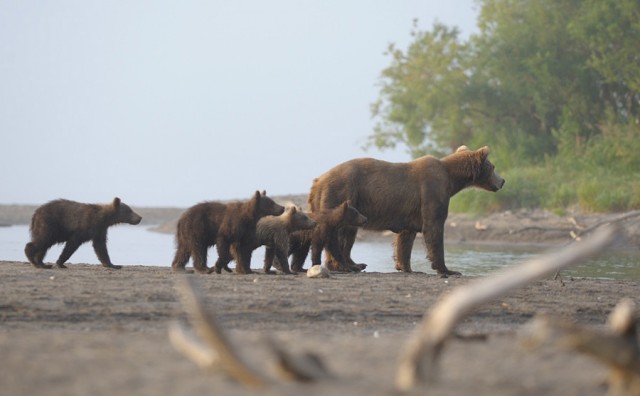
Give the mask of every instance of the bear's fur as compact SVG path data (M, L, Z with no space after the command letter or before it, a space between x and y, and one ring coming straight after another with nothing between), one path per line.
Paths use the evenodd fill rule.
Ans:
M309 205L313 213L335 207L348 199L368 220L365 228L375 230L389 230L397 234L395 245L395 266L398 271L411 272L410 257L414 240L417 232L422 232L432 268L442 276L461 274L450 270L445 266L443 243L444 224L447 217L450 198L463 189L473 187L495 192L502 188L505 181L494 172L494 167L488 159L489 147L484 147L476 151L469 150L466 146L461 146L452 154L440 159L427 155L407 163L391 163L369 158L354 159L338 165L314 180L309 197ZM345 260L354 270L356 265L351 258L351 251L357 232L357 227L343 227L339 240L342 257L334 258L329 251L326 258L329 262Z
M316 221L310 218L302 211L294 206L288 206L283 214L279 216L266 216L258 221L256 233L256 241L254 248L265 245L264 270L265 273L272 273L271 268L273 265L281 271L287 274L291 273L287 257L289 249L289 242L290 234L299 230L308 230L312 229L317 225Z
M293 272L305 272L303 266L310 248L312 252L312 265L321 265L321 251L326 247L327 251L332 253L332 257L336 260L327 264L327 269L334 271L341 271L350 270L345 263L339 248L338 239L338 234L341 229L347 226L356 227L365 225L368 219L346 201L336 207L310 213L309 216L319 224L314 229L297 231L290 235L290 242L288 254L292 256L291 268Z
M252 248L258 220L266 215L279 215L284 211L284 207L278 205L263 192L257 191L251 200L230 203L204 202L193 206L183 213L178 222L176 234L176 251L172 266L173 271L184 271L189 258L192 258L194 269L200 273L209 273L214 270L207 267L207 252L209 247L216 245L219 256L215 266L216 272L220 273L222 268L230 272L228 264L231 260L231 245L238 254L236 272L241 273L250 272L250 263Z
M30 262L37 268L49 268L53 266L44 264L43 260L49 248L55 244L66 242L62 252L55 264L60 268L67 268L64 264L77 249L80 245L92 239L94 250L99 260L104 267L118 269L122 266L112 265L107 249L107 231L110 226L120 223L139 224L142 218L116 196L112 203L103 205L81 203L63 199L51 201L37 208L33 215L30 228L31 240L25 247L25 253Z

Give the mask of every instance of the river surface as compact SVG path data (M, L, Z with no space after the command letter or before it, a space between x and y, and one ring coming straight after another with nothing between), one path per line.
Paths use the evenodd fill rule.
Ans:
M134 265L170 266L175 249L173 235L151 232L147 228L122 225L113 227L109 231L108 248L113 264ZM513 266L532 256L545 251L538 248L514 246L461 245L445 244L445 259L448 267L467 275L485 275L502 268ZM562 273L566 276L640 280L640 255L636 252L621 251L608 253ZM355 261L368 264L367 270L371 272L395 272L392 259L393 249L391 243L375 241L357 241L352 252ZM0 260L11 261L26 261L24 254L24 246L29 240L28 226L0 227ZM422 244L417 238L412 255L412 267L414 271L432 272ZM69 263L99 264L90 242L81 246L70 259ZM261 268L265 249L261 248L253 253L252 268L257 269ZM45 262L55 262L62 250L62 245L56 245L51 248L45 258ZM215 249L209 249L209 265L215 264L216 254ZM309 268L309 259L304 268Z

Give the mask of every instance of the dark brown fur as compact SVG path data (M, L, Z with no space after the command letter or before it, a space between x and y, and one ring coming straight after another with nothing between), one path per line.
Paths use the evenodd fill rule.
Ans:
M281 216L268 216L261 219L257 224L256 241L255 248L265 245L264 270L265 273L272 273L271 268L273 265L281 271L287 274L291 273L287 257L289 245L290 234L296 231L313 229L316 225L316 221L308 217L305 213L294 206L289 206Z
M230 271L228 264L232 260L231 247L237 253L236 260L236 273L250 273L250 262L252 249L255 238L256 224L261 217L268 215L278 215L285 211L283 207L277 204L263 193L257 191L251 200L224 204L217 202L206 202L198 204L188 209L179 220L176 233L176 241L177 249L172 265L173 271L183 271L191 256L194 268L198 273L209 273L214 270L219 273L223 269ZM216 245L218 253L218 260L212 270L207 267L207 248Z
M338 234L341 229L346 226L358 227L363 225L367 222L367 218L363 215L346 201L336 207L315 212L308 215L319 224L313 229L293 232L290 237L289 253L292 257L291 268L293 272L304 272L303 266L310 248L312 252L312 265L321 265L321 251L326 247L327 251L332 252L332 256L336 259L327 265L327 269L334 271L339 271L350 270L346 265L339 248L338 239Z
M119 198L115 198L112 203L104 205L80 203L68 200L61 199L49 202L37 208L33 215L30 228L31 234L31 241L25 245L25 253L30 262L37 268L49 268L53 266L44 264L43 260L49 248L55 244L66 242L62 252L55 264L60 268L67 268L64 264L82 243L92 240L94 250L99 260L104 267L116 269L122 268L112 264L107 249L107 231L110 226L120 223L137 224L143 219L127 205L121 202Z
M424 156L408 163L391 163L368 158L355 159L336 166L314 181L309 197L309 205L313 213L332 208L347 200L369 219L365 228L375 230L389 230L398 234L395 243L396 270L411 272L410 257L414 240L417 232L422 232L432 266L441 276L460 275L445 266L443 243L444 224L447 217L450 198L463 189L470 187L477 187L490 191L498 191L505 183L494 171L494 167L488 159L489 147L484 147L476 151L469 150L466 146L462 146L454 153L441 159L430 156ZM344 227L340 234L340 248L342 257L334 258L329 251L325 260L330 262L345 260L353 269L358 268L350 256L357 232L357 227Z

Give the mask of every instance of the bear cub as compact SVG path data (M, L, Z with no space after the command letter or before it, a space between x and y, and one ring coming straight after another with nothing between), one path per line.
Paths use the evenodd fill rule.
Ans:
M290 238L289 255L292 255L291 270L294 272L307 272L303 267L310 248L312 252L312 265L320 265L322 251L325 247L332 255L336 260L337 264L330 265L326 268L332 271L351 271L351 268L341 258L341 248L338 241L339 233L343 227L348 226L359 227L367 224L367 218L351 205L349 201L345 201L340 205L336 207L309 214L309 217L316 221L318 224L314 229L297 231L291 234ZM363 270L365 267L358 267L357 271Z
M250 262L256 231L256 225L260 218L269 215L281 215L285 209L266 196L266 192L256 191L252 199L245 201L227 203L213 202L204 202L193 206L183 213L178 222L176 234L176 244L177 248L172 265L173 271L185 271L185 267L191 256L195 270L199 273L209 273L214 270L219 274L222 269L231 272L227 264L232 260L231 249L236 253L236 273L250 273ZM215 245L218 251L218 260L214 268L208 269L207 264L208 248Z
M290 234L299 230L308 230L312 229L317 225L316 221L310 218L301 210L295 206L288 206L283 214L279 216L268 216L261 219L257 225L255 248L265 245L264 272L268 274L275 273L271 270L272 264L287 275L291 273L288 261L288 257Z
M120 270L121 266L112 264L107 249L107 231L110 226L121 223L136 225L140 223L142 217L135 213L131 208L116 197L112 203L103 205L81 203L63 199L51 201L37 208L33 215L30 228L31 240L25 247L25 253L30 262L37 268L49 268L53 266L44 264L43 260L49 248L55 244L66 242L62 252L55 264L60 268L67 268L64 264L78 248L83 243L92 240L94 250L99 260L104 267Z

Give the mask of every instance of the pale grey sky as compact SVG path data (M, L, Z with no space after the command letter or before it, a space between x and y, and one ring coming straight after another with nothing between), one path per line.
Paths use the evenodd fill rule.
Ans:
M269 195L308 192L313 179L340 162L356 157L371 156L391 161L409 161L405 148L382 152L361 150L374 125L368 106L378 98L379 74L391 61L383 54L391 42L404 49L409 44L413 18L418 18L420 29L430 29L435 20L460 29L464 38L476 31L477 7L473 0L434 1L430 0L335 0L313 1L288 0L204 1L0 0L0 203L41 203L63 197L84 202L109 202L115 195L134 206L189 206L204 200L247 198L256 190L267 190Z

